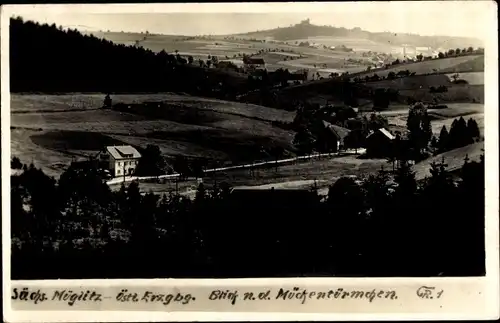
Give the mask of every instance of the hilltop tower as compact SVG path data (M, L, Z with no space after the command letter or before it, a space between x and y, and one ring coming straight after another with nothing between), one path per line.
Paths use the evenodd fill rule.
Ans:
M308 18L306 19L301 21L300 24L303 25L309 25L310 23L310 19Z

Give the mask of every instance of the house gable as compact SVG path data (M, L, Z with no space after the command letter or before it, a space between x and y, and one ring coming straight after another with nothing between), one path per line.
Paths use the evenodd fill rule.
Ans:
M134 159L138 159L142 156L140 154L134 147L130 146L109 146L105 148L107 149L106 150L111 157L115 160Z

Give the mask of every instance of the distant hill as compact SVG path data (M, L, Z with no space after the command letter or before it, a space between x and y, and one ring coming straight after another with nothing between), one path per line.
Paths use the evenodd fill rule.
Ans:
M400 34L388 32L374 33L362 30L359 28L350 29L328 26L320 26L311 24L304 20L302 23L294 25L290 27L278 28L268 30L251 32L232 35L235 36L243 36L260 39L265 38L271 38L281 41L287 41L301 39L306 39L310 37L335 37L364 39L372 41L400 46L406 44L411 46L439 48L444 47L448 49L457 47L461 48L470 46L475 47L481 47L485 45L479 39L463 37L435 36L424 36L412 34Z

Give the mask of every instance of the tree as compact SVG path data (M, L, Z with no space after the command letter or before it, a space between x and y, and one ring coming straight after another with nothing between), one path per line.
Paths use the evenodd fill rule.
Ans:
M313 150L315 139L313 135L311 133L307 128L301 128L296 134L293 140L293 144L298 148L301 153L306 154L310 154Z
M432 127L431 120L426 111L423 117L422 124L423 136L424 136L423 140L424 140L426 144L430 142L432 140L433 136L433 132Z
M443 125L440 132L438 144L439 150L441 152L448 150L449 144L449 134L447 129L445 125Z
M414 196L417 190L417 182L415 176L415 172L413 172L410 165L405 161L399 164L399 166L395 173L394 177L394 181L396 185L395 194L396 199L404 199L406 200Z
M188 58L188 62L191 66L193 64L194 60L193 56L189 55Z
M453 80L453 82L457 82L458 78L459 80L460 75L457 73L453 74L451 77Z
M112 104L112 100L109 93L105 96L104 103L103 107L107 108L111 108Z
M433 135L431 139L431 147L436 148L438 148L438 142L437 138Z
M469 135L472 138L479 138L480 136L480 131L477 122L472 118L470 118L467 122L467 127Z
M136 171L137 174L143 176L156 176L165 174L167 169L167 164L163 156L159 147L155 145L148 144L146 148L143 152L138 164Z
M19 170L22 169L23 165L18 157L14 156L12 159L11 164L11 169Z
M444 53L440 52L438 53L438 57L442 59L443 58L445 57Z
M200 183L197 188L195 198L195 203L199 204L203 202L207 197L207 193L205 187L203 183Z
M430 119L427 113L427 108L420 102L415 104L409 108L409 112L407 120L407 128L409 132L409 138L414 148L419 151L426 147L432 136L432 128L430 123Z
M374 94L373 101L373 106L374 110L378 111L382 111L387 109L389 106L390 102L390 98L388 93L386 89L376 89Z
M364 195L360 187L352 177L340 177L334 184L329 187L327 198L327 202L329 206L336 210L337 216L341 215L346 216L348 212L353 215L359 215L362 209Z
M179 156L176 156L173 163L173 167L175 171L179 174L181 178L186 178L191 175L191 171L190 166L186 157L181 155L177 155Z
M363 140L364 138L362 129L352 129L347 135L344 139L344 147L348 149L354 149L356 154L357 154L357 150L363 146Z
M474 141L470 134L467 124L464 118L460 117L459 119L455 119L452 124L449 135L449 149L453 149L467 145L473 143Z

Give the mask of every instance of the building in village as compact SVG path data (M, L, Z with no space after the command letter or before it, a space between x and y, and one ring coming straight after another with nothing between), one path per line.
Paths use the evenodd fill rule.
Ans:
M345 137L349 134L350 130L339 126L335 125L323 120L322 123L322 129L319 133L317 137L317 148L324 152L337 152L344 149L344 141Z
M395 138L395 136L391 134L386 128L381 128L375 131L371 131L366 138L366 143L365 141L367 155L371 157L379 157L381 158L390 156L393 148L393 141Z
M101 152L98 157L100 161L107 164L110 172L113 177L125 176L129 176L134 174L140 159L141 155L135 148L129 145L122 146L107 146L104 152Z
M244 56L243 61L245 71L251 71L260 70L264 70L266 67L265 62L263 58L245 57Z

